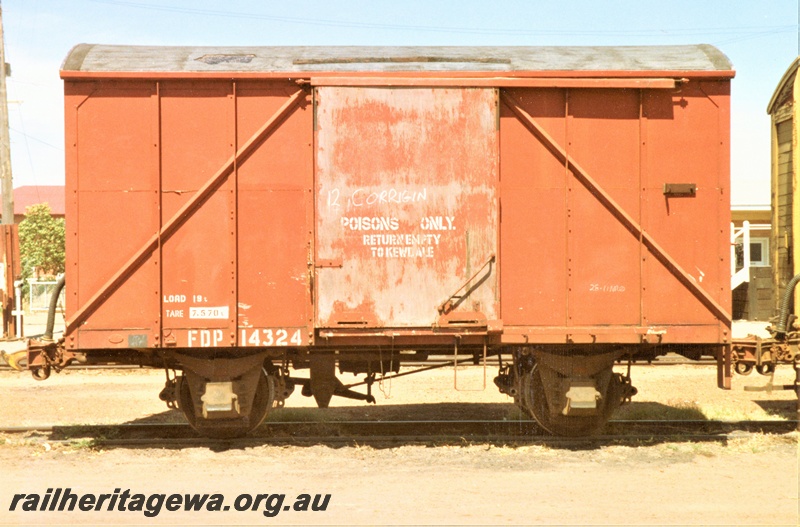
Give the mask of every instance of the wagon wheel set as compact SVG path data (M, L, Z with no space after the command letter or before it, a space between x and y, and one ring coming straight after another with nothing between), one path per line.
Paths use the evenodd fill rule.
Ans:
M622 352L585 354L555 353L546 353L523 349L512 352L513 363L502 369L495 381L502 393L513 396L514 402L544 430L552 434L570 436L590 435L602 429L615 409L638 392L631 384L629 370L627 375L612 372L614 360L620 357Z
M607 364L609 355L601 356L591 373L580 367L587 362L586 357L543 355L537 360L531 351L510 353L514 362L512 367L504 367L501 359L501 370L495 382L503 393L513 396L514 402L546 432L557 435L572 436L590 435L601 430L614 410L637 391L630 384L630 379L612 371L612 364ZM190 425L203 435L218 438L231 438L243 436L257 428L273 408L282 407L293 390L295 382L303 385L303 395L314 396L320 407L327 407L331 396L335 395L375 402L369 391L366 395L347 389L334 377L335 388L325 393L324 384L314 378L316 371L311 369L311 378L288 377L288 371L277 368L267 359L264 365L244 372L230 382L208 382L192 370L184 370L183 374L167 381L167 386L160 397L170 405L181 409ZM374 376L368 376L367 386L376 381ZM571 370L581 370L578 375L569 375ZM322 393L314 393L313 388L319 389L323 387ZM192 366L197 369L197 362L192 361Z
M224 421L206 419L201 412L197 412L190 390L189 382L179 382L178 405L186 417L189 424L202 435L214 438L232 438L244 436L259 426L264 420L276 402L276 381L274 376L268 374L263 368L259 375L249 415L234 418Z
M522 398L520 406L546 431L556 435L569 436L577 436L590 435L600 430L606 423L613 412L623 402L623 388L625 384L618 375L614 374L609 370L602 372L601 377L609 377L603 394L598 393L597 408L594 415L584 416L567 416L560 412L556 413L551 412L540 368L535 365L522 380Z

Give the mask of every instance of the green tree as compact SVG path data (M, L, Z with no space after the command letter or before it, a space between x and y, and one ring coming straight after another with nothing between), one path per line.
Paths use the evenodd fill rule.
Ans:
M43 276L52 277L65 271L65 227L63 218L53 218L49 205L45 203L27 207L25 218L19 226L20 253L22 269L22 279L26 279L35 276Z

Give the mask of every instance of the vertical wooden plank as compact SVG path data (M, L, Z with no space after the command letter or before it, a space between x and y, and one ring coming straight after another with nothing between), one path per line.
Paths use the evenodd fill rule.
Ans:
M238 289L238 257L239 253L238 240L238 177L239 163L236 153L239 149L238 128L238 106L237 81L231 81L228 98L231 106L230 112L231 154L233 158L233 168L229 183L228 196L228 225L230 233L230 247L225 259L230 269L229 285L231 292L231 307L228 322L228 342L230 346L238 346L238 300L239 296Z
M566 169L535 136L531 134L506 104L502 104L500 116L500 184L501 213L500 230L500 296L502 300L502 318L504 326L566 326L567 277L566 266L567 235L566 230ZM564 142L566 97L565 89L520 89L505 89L553 136Z
M235 233L231 227L234 220L231 201L234 178L229 175L191 216L182 221L179 228L163 242L163 304L164 330L171 330L177 337L177 346L202 347L225 347L234 345L236 312L233 240ZM235 157L234 130L235 117L231 81L185 80L171 80L162 82L162 222L166 222L194 197L224 164Z
M800 184L798 170L800 166L800 149L798 144L800 141L800 132L798 129L798 123L800 123L800 110L798 103L800 100L800 80L796 75L792 87L792 99L794 103L792 109L792 173L791 171L792 191L791 205L792 215L792 229L791 234L792 254L791 275L794 276L800 272L800 264L797 263L800 256L800 243L797 243L794 237L800 235ZM800 288L795 288L794 297L794 306L800 306Z
M639 192L639 216L641 225L646 225L648 221L646 214L647 209L644 205L648 199L648 193L647 188L644 184L648 177L647 166L648 150L648 116L645 110L645 101L648 93L644 90L639 90L639 166L637 187ZM640 232L639 239L639 256L638 260L639 274L638 299L639 309L639 324L643 325L647 324L645 310L645 304L644 300L646 291L645 278L645 264L648 252L643 243L643 238Z
M162 206L162 166L161 137L161 83L156 80L153 95L153 106L152 110L154 115L152 133L154 154L152 160L152 170L151 174L153 199L153 206L156 212L159 233L163 224L163 219L161 214ZM157 300L158 310L155 316L153 343L154 348L163 346L163 281L163 252L162 241L159 236L157 248L154 255L154 264L157 269L158 278L155 284L155 293Z
M632 236L627 227L611 214L593 191L572 176L569 185L569 251L570 275L569 323L576 326L616 324L633 325L640 321L640 235ZM618 90L572 89L569 98L567 152L636 224L640 224L639 160L640 104L638 90Z
M280 344L292 346L305 345L313 334L309 265L309 239L313 222L313 204L311 191L313 184L312 111L302 102L238 168L237 219L238 266L237 309L239 346L277 345L284 332L287 336ZM288 95L297 91L296 85L285 80L265 81L239 81L237 85L237 133L240 139L251 136L286 103Z
M770 188L771 208L770 256L771 264L774 270L772 274L772 290L774 293L773 299L777 301L779 286L778 270L780 261L779 259L778 240L779 236L778 225L778 181L779 177L778 170L778 145L777 122L774 112L770 117L770 136L771 154L770 165L771 171L770 176L771 184Z
M78 107L81 100L85 100L88 83L80 83L65 81L64 90L65 136L65 270L66 281L69 285L65 300L65 308L67 313L74 313L78 308L78 285L80 278L80 270L77 257L78 251L78 227L77 223L78 211L78 199L77 156L78 142L77 133ZM74 348L75 335L67 335L66 345L70 348Z
M75 116L75 130L71 132L75 153L72 168L68 166L67 195L74 194L75 203L68 210L68 232L75 235L76 243L69 245L71 263L80 268L80 275L71 280L67 295L77 297L72 309L89 301L106 280L124 263L131 252L158 231L158 212L155 207L156 126L155 85L151 80L122 81L106 81L87 84L75 83L74 110L67 113ZM67 338L67 346L94 347L143 347L157 345L158 329L158 301L157 294L159 275L156 256L150 255L140 268L130 274L120 286L118 291L84 324L71 330ZM132 341L127 337L136 334Z

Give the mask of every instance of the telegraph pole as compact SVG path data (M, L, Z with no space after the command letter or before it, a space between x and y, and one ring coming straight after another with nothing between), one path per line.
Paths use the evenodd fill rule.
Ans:
M9 130L8 109L6 83L7 68L5 58L2 13L2 6L0 1L0 113L2 117L0 121L0 191L2 195L2 224L14 224L13 186L12 179Z

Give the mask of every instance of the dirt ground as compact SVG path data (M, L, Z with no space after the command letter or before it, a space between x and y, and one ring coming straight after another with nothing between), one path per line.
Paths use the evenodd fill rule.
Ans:
M356 445L343 447L322 443L306 446L279 446L267 444L233 448L99 448L82 441L66 444L49 441L47 436L0 435L0 524L223 524L228 525L339 524L647 525L799 525L798 492L800 450L797 434L772 435L741 433L724 443L684 441L588 447L507 446L487 443L431 447L403 444L389 448ZM0 426L65 425L184 421L180 412L168 410L156 396L164 384L164 372L148 370L75 370L36 383L28 374L0 370ZM384 420L451 419L522 419L519 411L491 383L496 371L473 367L454 372L451 367L374 386L377 405L336 398L328 410L316 409L313 400L296 392L270 420L333 420L345 418ZM635 366L632 375L640 394L613 416L617 419L795 419L795 398L791 392L744 392L744 385L766 385L765 376L735 377L731 392L717 389L714 366ZM222 494L230 510L191 512L161 510L154 518L135 511L44 512L8 511L15 493L46 495L48 489L69 487L73 493L118 494L129 489L131 494ZM266 517L264 503L257 510L235 511L234 500L243 494L284 494L289 505L301 494L331 494L326 511L275 510L277 516ZM762 324L735 325L735 336L760 332ZM794 373L788 367L777 371L774 384L791 383ZM343 375L343 383L357 379Z
M630 446L609 445L590 448L472 444L432 447L407 444L388 448L332 445L278 446L267 444L237 448L98 448L84 443L50 444L45 437L0 436L0 524L328 524L659 525L798 525L798 436L742 433L725 443L681 441ZM164 383L164 372L141 370L73 370L36 383L28 374L0 371L0 426L47 424L88 424L182 420L180 413L168 411L156 397ZM520 419L519 411L491 384L495 371L487 370L485 391L482 367L458 370L458 391L452 367L376 385L377 406L335 398L331 410L316 410L312 400L295 393L272 419L335 419L342 415L375 420L455 418ZM734 391L716 389L714 368L694 366L633 367L633 379L640 392L632 404L619 410L615 418L794 419L794 395L788 392L743 392L744 384L766 384L766 378L755 375L735 379ZM47 488L71 488L73 493L162 493L221 493L229 505L241 494L285 494L287 504L302 494L331 494L326 511L280 510L274 518L264 516L265 505L254 511L171 512L164 509L153 519L135 511L45 512L8 511L14 494L46 494ZM791 382L792 372L788 367L776 375L775 383Z

